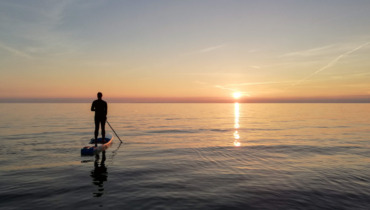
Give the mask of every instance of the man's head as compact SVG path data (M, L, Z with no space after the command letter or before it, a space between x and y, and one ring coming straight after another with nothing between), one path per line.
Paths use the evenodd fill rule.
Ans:
M101 99L102 98L102 94L103 93L99 92L97 94L98 99Z

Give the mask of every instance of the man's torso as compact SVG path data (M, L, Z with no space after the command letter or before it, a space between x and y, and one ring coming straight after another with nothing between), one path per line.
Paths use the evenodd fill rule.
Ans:
M100 117L98 118L105 117L106 117L107 111L107 103L105 101L101 100L96 100L93 102L93 106L95 109L95 117Z

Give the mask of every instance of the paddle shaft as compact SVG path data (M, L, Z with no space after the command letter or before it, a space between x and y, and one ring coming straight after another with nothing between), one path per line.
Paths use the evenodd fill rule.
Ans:
M122 144L122 141L115 131L112 127L108 121L107 122L108 124L112 130L118 138Z

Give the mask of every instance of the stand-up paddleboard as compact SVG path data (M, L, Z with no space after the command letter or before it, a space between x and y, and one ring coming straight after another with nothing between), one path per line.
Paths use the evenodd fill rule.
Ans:
M81 155L94 155L100 153L100 152L105 150L109 147L110 147L113 141L113 136L109 135L107 135L104 141L102 138L98 138L97 141L98 146L96 148L94 144L95 144L94 139L91 139L89 143L90 144L92 144L92 146L86 146L81 149Z

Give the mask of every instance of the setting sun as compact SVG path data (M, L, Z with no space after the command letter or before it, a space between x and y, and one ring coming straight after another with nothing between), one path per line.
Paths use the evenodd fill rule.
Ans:
M243 95L239 92L235 92L234 91L233 96L235 99L238 99Z

